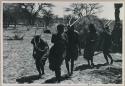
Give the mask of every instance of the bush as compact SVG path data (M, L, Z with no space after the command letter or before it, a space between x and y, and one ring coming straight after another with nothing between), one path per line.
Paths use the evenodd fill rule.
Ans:
M51 34L51 31L49 30L44 30L44 33Z
M20 36L16 34L12 37L10 37L6 40L23 40L24 39L24 35Z

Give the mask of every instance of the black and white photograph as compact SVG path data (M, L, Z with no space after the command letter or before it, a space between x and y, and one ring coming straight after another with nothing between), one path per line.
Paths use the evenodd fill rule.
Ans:
M124 29L123 31L124 24L123 26L124 18L124 2L107 2L109 1L103 2L88 2L80 1L82 2L68 1L70 2L56 1L45 2L40 1L34 2L30 2L26 1L22 2L19 1L15 2L2 2L2 20L1 18L2 26L2 34L3 38L2 42L3 47L2 65L2 83L5 84L66 84L100 84L124 84L123 77L123 71L124 67L123 62L124 62L123 57L123 35Z

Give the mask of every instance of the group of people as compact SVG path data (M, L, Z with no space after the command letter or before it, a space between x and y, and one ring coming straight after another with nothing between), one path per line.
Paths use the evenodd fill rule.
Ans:
M68 73L68 74L70 77L73 73L74 65L74 61L76 61L78 57L80 52L81 52L80 44L79 33L75 30L74 26L67 26L67 30L65 32L65 26L63 24L59 24L57 27L57 33L52 35L51 41L53 44L49 51L49 47L48 44L41 39L39 41L39 37L37 37L33 38L31 42L34 46L33 53L33 57L35 58L36 64L37 69L39 73L39 76L41 76L41 74L40 70L42 70L42 74L44 74L44 68L45 62L48 56L49 62L49 67L53 72L54 70L57 82L60 82L61 78L61 66L64 60L65 60L66 66ZM95 50L95 45L97 41L97 37L96 30L94 24L90 24L89 27L89 33L88 33L85 41L85 45L83 57L88 61L88 64L91 68L94 67L93 58ZM98 43L101 44L104 56L106 60L106 64L109 64L109 62L108 58L112 59L111 60L110 64L114 63L113 62L113 60L110 54L109 55L109 51L111 43L111 37L109 33L109 28L108 26L104 28L104 31L102 35L102 43ZM43 57L41 60L41 56ZM71 65L71 66L69 65L70 63ZM41 43L42 41L42 45ZM38 41L35 41L36 40ZM44 53L41 53L42 52ZM37 58L39 59L36 59Z
M78 57L79 48L80 50L79 43L79 35L78 33L72 25L72 27L68 26L67 28L68 30L64 32L64 25L61 24L57 26L57 33L52 35L52 37L51 42L54 43L54 44L50 50L49 57L49 61L50 65L49 66L51 70L55 71L56 78L58 82L60 81L61 73L61 65L63 61L64 60L65 60L66 66L68 73L68 75L72 75L73 73L74 63L75 59L76 61ZM71 67L69 66L70 62L71 60Z

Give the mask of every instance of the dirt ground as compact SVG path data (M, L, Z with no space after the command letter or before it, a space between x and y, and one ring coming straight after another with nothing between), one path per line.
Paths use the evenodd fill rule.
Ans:
M31 43L30 42L34 34L34 30L24 32L26 33L24 40L8 40L4 39L3 42L4 42L3 45L3 80L4 83L9 83L16 84L14 83L25 84L23 83L30 84L38 83L37 84L55 83L55 79L54 72L51 71L48 66L49 66L48 59L45 65L45 75L43 75L39 80L38 77L38 73L36 69L34 60L32 56L33 47ZM92 69L87 66L87 62L83 57L82 55L78 57L78 59L75 63L74 73L71 77L67 77L67 71L65 65L65 64L63 61L62 68L62 79L61 84L88 84L86 83L99 84L121 84L122 82L122 54L120 53L111 53L112 56L114 60L114 63L111 65L107 65L109 66L104 65L105 61L105 60L102 53L98 54L99 55L94 56L94 61L95 67L93 68ZM49 34L42 34L42 38L46 40L50 46L51 47L52 45L50 41L51 37L51 35ZM7 30L9 31L4 31L4 38L8 36L12 36L13 34L11 33L15 31L11 30Z

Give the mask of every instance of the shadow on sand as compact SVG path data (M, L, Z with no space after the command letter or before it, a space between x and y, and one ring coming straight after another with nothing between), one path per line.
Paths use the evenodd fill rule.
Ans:
M56 77L54 77L52 78L47 80L43 83L49 83L47 84L51 83L50 84L52 83L56 83ZM61 81L66 80L68 80L70 78L67 74L63 74L65 75L61 76Z
M19 83L33 83L34 80L38 80L39 78L39 76L37 75L30 75L32 76L28 76L22 77L18 79L15 80Z
M114 60L114 62L122 62L122 60Z
M86 64L82 64L84 65L81 65L75 68L75 71L81 70L79 71L83 70L90 69L92 68L88 65Z
M80 71L88 69L92 69L92 67L88 66L90 65L84 64L82 65L81 65L75 68L75 71L81 70ZM106 66L108 64L98 64L93 66L98 69L103 66Z
M103 63L105 64L98 64L93 67L96 67L98 69L103 66L107 66L109 64Z
M102 79L102 84L106 84L110 83L115 84L121 84L122 82L122 68L117 67L113 67L109 66L108 68L108 66L104 69L98 70L94 70L89 73L90 74L95 74L95 76L99 78ZM96 76L96 75L97 75L98 76ZM104 77L105 77L105 78L104 79Z

